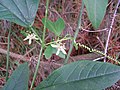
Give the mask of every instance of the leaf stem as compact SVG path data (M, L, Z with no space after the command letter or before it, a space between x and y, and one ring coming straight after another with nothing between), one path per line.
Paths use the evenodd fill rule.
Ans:
M64 64L67 64L70 54L71 54L74 42L75 41L78 34L79 30L81 26L82 13L84 8L84 4L82 0L82 5L81 10L79 14L78 20L78 24L75 32L74 39L72 40L72 44L70 45L70 49L66 58L64 62Z
M7 51L7 57L6 70L6 82L8 79L8 75L9 63L9 58L10 46L10 37L11 31L11 27L10 27L8 36L8 40Z

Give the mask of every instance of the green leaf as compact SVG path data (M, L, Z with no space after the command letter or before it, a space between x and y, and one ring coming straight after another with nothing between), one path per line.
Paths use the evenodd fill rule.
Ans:
M104 17L106 11L107 3L108 5L108 0L83 0L84 3L86 7L88 15L89 18L92 23L93 27L98 28Z
M57 18L59 19L55 22L53 22L48 19L47 18L46 25L47 23L46 27L51 31L57 36L59 36L62 32L64 30L65 26L64 20L61 18ZM45 18L43 18L42 21L43 24L45 25Z
M56 54L57 50L58 49L54 48L50 45L48 46L47 47L45 50L44 54L46 59L48 59L53 55L51 54ZM60 51L59 55L58 56L62 58L65 58L65 55Z
M82 61L77 61L67 65L65 65L62 67L56 70L46 79L38 85L38 87L34 90L101 90L107 87L112 85L113 84L118 80L120 79L120 67L112 64L101 62L89 61L86 60Z
M63 19L61 18L57 18L59 19L55 22L54 23L54 27L56 28L56 32L58 33L55 33L59 36L64 29L65 28L65 24Z
M28 65L29 64L25 63L21 65L13 72L13 73L10 78L7 82L3 88L3 90L28 90L28 86L29 74L29 70Z
M59 51L61 52L57 55L60 57L64 59L65 59L66 56L63 52ZM57 52L56 50L55 54Z
M49 59L52 55L54 50L55 49L50 46L52 45L47 46L47 48L45 50L44 54L46 59Z
M26 30L20 30L20 32L23 36L27 37L28 34L24 31Z
M38 9L39 0L0 0L0 19L7 20L11 22L13 22L25 27L28 27L32 25L34 21L35 16L36 16L37 9Z

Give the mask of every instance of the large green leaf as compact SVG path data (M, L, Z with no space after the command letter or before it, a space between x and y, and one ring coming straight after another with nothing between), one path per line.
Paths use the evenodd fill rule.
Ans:
M61 18L57 18L59 19L55 22L53 22L48 19L46 21L46 25L47 23L46 27L51 31L57 36L59 36L64 29L65 28L65 24L63 19ZM43 18L42 21L43 24L45 25L45 18Z
M70 64L64 66L56 70L46 79L42 82L40 83L36 89L37 90L101 90L113 84L118 80L120 79L120 67L112 64L101 62L88 61L84 60L86 61L80 61L74 62Z
M18 24L22 26L27 27L33 24L35 16L36 16L36 12L38 8L39 0L0 0L0 19L7 20Z
M91 21L93 26L96 28L98 28L103 19L103 18L105 14L108 1L109 0L83 0L87 10L88 16L90 20Z
M28 90L28 86L29 74L29 70L28 65L29 64L25 63L21 65L13 72L13 73L10 78L5 85L3 89L4 90Z

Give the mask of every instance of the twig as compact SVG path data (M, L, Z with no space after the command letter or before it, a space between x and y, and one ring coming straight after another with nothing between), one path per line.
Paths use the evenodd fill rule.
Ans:
M92 32L92 33L96 32L100 32L107 31L109 29L107 28L100 30L92 31L81 28L81 30L88 32Z
M95 59L92 61L97 61L103 59L105 57L100 57Z
M11 52L9 52L9 56L16 59L17 60L21 60L29 62L31 60L29 58L24 56L25 55L21 55ZM52 62L51 66L52 65L58 67L62 66L63 65L58 63ZM7 54L7 50L0 48L0 53L3 54ZM46 66L50 64L47 62L41 61L42 66L43 65L47 65Z
M28 51L21 57L24 57L20 59L24 59L26 56L27 55L31 52L36 48L36 46L34 47ZM18 62L20 60L19 58Z
M120 3L120 0L118 0L118 2L114 13L112 21L110 27L108 34L108 35L105 47L104 53L105 55L104 62L106 62L106 59L108 47L111 34L113 25L115 20L116 15L118 7Z
M18 59L25 61L29 61L29 59L28 58L23 56L24 55L20 55L12 52L9 52L10 57ZM0 48L0 53L3 54L7 54L7 50Z

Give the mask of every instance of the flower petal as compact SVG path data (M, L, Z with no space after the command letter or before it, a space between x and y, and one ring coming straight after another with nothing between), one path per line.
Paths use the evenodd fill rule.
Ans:
M58 45L52 44L50 45L54 48L58 48Z
M25 41L30 38L27 37L22 40Z
M60 51L60 49L58 49L56 53L56 55L59 55Z
M68 54L66 52L62 47L61 50L63 54Z
M32 39L29 39L29 46L32 42Z

